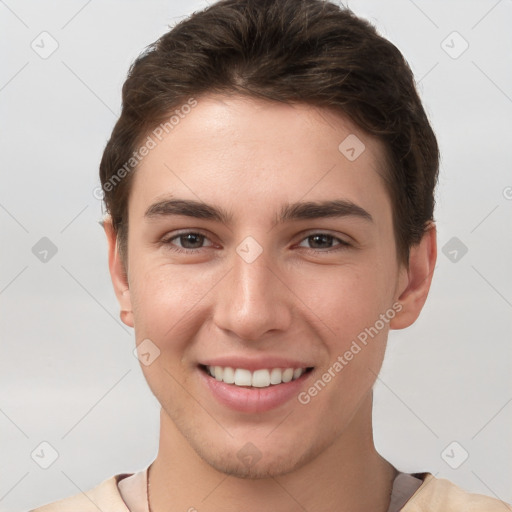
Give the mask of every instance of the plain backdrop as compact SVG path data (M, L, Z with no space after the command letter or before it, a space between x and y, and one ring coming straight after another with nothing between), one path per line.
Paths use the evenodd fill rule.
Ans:
M1 353L0 362L0 511L20 511L89 489L114 474L141 470L155 458L158 449L159 405L150 392L133 351L135 344L132 330L122 324L108 274L105 236L98 222L102 218L101 202L94 196L102 151L120 111L120 90L130 64L141 51L183 17L207 5L204 1L64 0L56 1L0 0L0 117L2 124L0 148L0 221L1 225L0 312ZM355 0L347 5L371 22L404 53L417 78L419 90L440 144L442 161L436 212L439 255L429 300L418 322L409 329L391 333L385 363L375 387L375 440L378 451L402 471L428 471L470 490L512 502L512 355L511 332L512 290L512 174L512 66L512 2L508 0L455 1Z

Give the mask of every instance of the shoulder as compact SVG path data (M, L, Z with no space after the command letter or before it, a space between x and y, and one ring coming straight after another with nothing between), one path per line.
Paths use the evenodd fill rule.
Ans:
M118 486L118 481L132 474L123 473L111 477L105 480L90 490L50 503L29 511L30 512L98 512L98 510L102 510L106 512L130 512L123 500L119 491Z
M498 499L483 495L471 493L464 490L448 480L435 478L432 474L428 473L415 474L423 480L423 483L403 508L401 512L503 512L508 511L512 512L512 506Z

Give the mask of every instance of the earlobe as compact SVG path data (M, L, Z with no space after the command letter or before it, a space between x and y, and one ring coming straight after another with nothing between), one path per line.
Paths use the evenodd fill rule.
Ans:
M128 279L125 267L119 252L118 247L117 235L113 227L111 218L108 216L103 220L103 225L107 239L108 245L108 258L110 275L116 296L120 306L120 317L123 322L130 327L134 327L132 307Z
M123 292L123 301L119 303L121 308L120 313L120 318L123 323L128 326L133 328L134 326L133 317L133 313L131 303L130 292L127 287Z
M390 322L390 329L402 329L411 325L418 317L425 303L431 284L437 256L436 226L433 222L429 222L422 238L418 244L410 248L409 261L409 268L404 271L403 283L398 291L399 295L397 299L403 308L400 311Z

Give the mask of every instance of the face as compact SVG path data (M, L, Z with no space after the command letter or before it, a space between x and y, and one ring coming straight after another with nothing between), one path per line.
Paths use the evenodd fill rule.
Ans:
M392 207L383 182L383 148L379 143L336 114L304 105L293 106L239 97L206 96L146 155L134 175L129 203L128 262L126 289L120 299L126 324L134 326L137 344L148 343L159 355L148 365L141 364L146 380L163 409L169 436L181 436L201 459L220 471L237 476L260 477L287 473L316 458L350 426L362 404L366 404L383 359L388 331L406 310L397 302L409 282L407 271L398 263L392 224Z

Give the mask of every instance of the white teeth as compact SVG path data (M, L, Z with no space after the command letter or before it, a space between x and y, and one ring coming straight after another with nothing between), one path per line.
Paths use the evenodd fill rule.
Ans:
M237 368L234 373L234 384L238 386L251 386L252 384L252 376L250 371L245 369L241 369Z
M235 382L235 371L230 367L226 367L225 369L224 367L223 377L222 379L225 383L230 384L234 384Z
M293 368L288 368L284 370L282 376L282 381L286 383L286 382L290 382L292 380L294 372Z
M305 368L289 368L283 369L279 368L267 369L260 369L253 372L242 368L238 368L214 366L206 366L208 373L217 380L229 384L233 384L237 386L250 386L260 388L286 383L299 378L305 372Z
M271 370L270 375L270 384L280 384L282 381L282 370L279 368L275 368Z
M255 387L268 387L270 384L270 374L268 370L266 369L261 369L253 372L252 377L252 386Z

